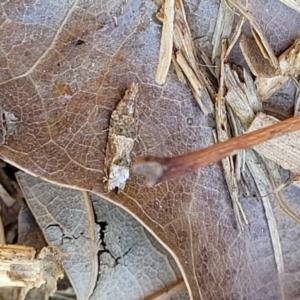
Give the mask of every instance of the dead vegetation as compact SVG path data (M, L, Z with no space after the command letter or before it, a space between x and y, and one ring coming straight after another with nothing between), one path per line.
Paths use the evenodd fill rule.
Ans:
M298 89L298 94L300 89L297 79L300 73L299 39L291 47L276 57L263 31L255 19L241 2L236 0L221 0L219 10L217 23L212 41L212 57L203 52L198 53L187 21L183 0L165 0L156 17L162 24L161 42L156 75L156 83L160 85L165 84L172 64L181 84L188 84L195 99L204 115L214 113L216 128L214 135L217 143L207 148L175 157L143 157L136 160L134 170L147 176L151 185L180 176L204 166L221 160L225 178L231 198L238 227L241 233L250 225L247 216L240 202L241 186L248 187L244 179L245 172L250 172L258 191L258 197L262 202L269 228L278 274L284 273L284 263L281 244L275 216L271 203L275 198L284 213L300 224L299 218L287 205L281 191L288 184L300 185L300 166L299 162L300 150L299 140L300 118L298 111L300 99L298 95L295 100L294 117L283 121L277 119L263 111L262 101L266 100L288 80L293 80ZM135 140L135 104L138 94L138 85L132 84L116 109L112 114L106 150L104 182L108 191L116 189L123 190L129 175L130 158ZM44 252L49 250L55 259L50 262L50 267L57 267L50 290L45 289L45 295L52 294L58 278L62 276L62 269L60 260L56 258L57 254L52 248L41 251L39 256L35 256L33 248L13 246L1 246L0 253L1 264L4 270L1 271L3 285L24 288L20 297L24 298L29 289L39 287L46 282L44 266ZM16 117L4 110L0 110L3 135L2 145L9 135L17 134L15 127ZM186 287L181 279L166 288L145 299L162 299L170 295L175 295ZM230 53L237 42L249 68L242 68L230 63ZM12 197L0 184L0 196L7 207L12 207L21 196ZM281 167L293 173L292 181L277 183ZM5 235L3 223L0 221L0 244L10 241ZM280 0L299 12L300 1ZM244 24L249 24L252 34L251 38L241 33ZM26 269L27 277L17 272L19 265ZM233 28L235 14L239 16L237 26ZM209 43L208 39L203 37L201 42ZM17 252L18 262L14 261Z
M280 241L275 218L270 202L273 195L278 199L281 208L291 217L298 222L298 217L288 209L278 194L279 190L274 184L272 173L268 173L260 163L267 158L295 175L294 184L298 184L299 171L298 163L300 155L299 132L300 121L297 117L286 120L286 127L291 129L292 123L296 124L295 133L289 133L285 137L275 138L285 132L268 126L272 124L284 124L273 117L262 113L262 101L268 98L281 87L283 83L292 78L299 90L299 85L296 78L300 73L299 40L277 58L264 33L255 19L244 5L239 0L221 0L219 10L218 18L212 42L213 46L212 59L215 65L218 76L218 92L213 94L213 84L209 82L210 92L210 102L204 94L194 92L203 90L205 85L201 78L209 79L201 64L196 57L192 38L182 39L180 43L174 45L174 50L182 73L178 71L178 65L175 69L181 82L185 82L182 72L190 84L194 97L204 113L211 112L207 108L207 103L214 103L214 111L217 130L215 134L218 144L201 150L171 158L145 157L140 158L135 162L134 170L147 176L149 185L179 176L208 164L221 160L237 223L242 232L248 224L246 215L239 201L239 187L243 178L242 174L246 167L252 175L263 203L269 227L278 273L284 272L284 267ZM242 69L228 62L229 53L240 38L239 45L250 70L254 76L255 81L246 69ZM174 30L169 30L174 33L175 41L189 32L188 28L181 28L176 22L176 11L174 8ZM249 22L252 34L252 39L241 33L244 22ZM300 3L295 1L281 1L299 12ZM231 34L234 14L240 15L240 19L233 33ZM295 116L297 115L299 103L298 95L295 102ZM182 2L180 0L181 14L184 15ZM249 150L236 153L253 147L256 152ZM253 136L248 136L245 132L253 132ZM269 138L265 134L270 129ZM164 67L159 63L158 69ZM166 46L161 43L161 49ZM272 140L265 143L268 138Z

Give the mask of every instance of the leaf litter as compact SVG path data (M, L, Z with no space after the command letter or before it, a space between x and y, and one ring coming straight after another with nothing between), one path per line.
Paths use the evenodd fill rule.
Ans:
M215 103L216 138L220 143L202 150L171 158L143 157L137 159L134 166L134 171L146 175L150 185L179 176L213 162L221 160L236 219L239 228L242 232L248 224L247 218L239 201L239 184L241 180L242 166L246 165L254 180L263 203L271 237L278 274L285 272L280 240L275 217L271 204L274 196L276 197L282 210L299 223L299 219L285 204L278 193L279 191L274 185L274 179L258 161L263 161L265 157L275 162L280 166L294 173L296 179L299 177L298 159L300 155L299 134L298 127L283 137L277 138L270 136L270 142L258 141L263 134L259 131L252 136L257 145L245 146L252 137L241 142L231 137L258 129L267 129L269 125L282 123L273 117L262 113L261 101L268 98L288 80L292 78L295 82L299 93L299 86L296 77L300 74L298 40L277 59L264 33L255 19L246 7L240 1L232 0L220 1L219 12L212 43L214 47L212 57L217 69L219 87L215 99L211 97L212 103ZM201 90L201 83L197 86L196 73L201 78L190 66L189 54L194 52L180 52L177 47L176 53L177 61L192 87L192 91L197 102L204 113L208 113L201 101L201 95L195 94L196 89ZM240 36L240 48L249 67L256 79L255 84L247 70L240 71L234 66L227 63L228 56ZM247 37L241 33L245 20L249 21L253 39ZM241 16L235 30L231 36L233 20L233 11ZM191 40L187 39L183 43L185 49L194 49ZM299 10L299 3L282 1L294 9ZM299 97L297 93L293 116L297 115L299 104ZM232 142L232 149L226 153L224 141ZM291 118L286 123L288 128L293 122L299 125L299 120ZM241 154L235 154L236 150L253 148L257 153L249 149ZM194 65L202 65L192 60ZM219 153L217 145L222 145ZM178 79L183 82L181 73ZM206 156L206 150L212 154ZM199 67L198 72L203 73ZM233 126L231 130L229 123ZM272 131L272 135L277 131ZM297 184L297 179L293 183Z
M268 42L256 21L243 5L234 0L221 1L230 23L232 11L226 7L227 3L233 10L238 10L241 15L237 28L230 39L231 28L222 28L223 32L215 33L215 55L214 59L216 66L219 70L219 90L216 100L214 96L214 85L208 81L209 77L203 67L199 68L202 64L198 61L187 23L182 1L167 1L162 13L165 32L162 36L161 49L157 74L157 82L162 85L166 80L167 72L172 61L181 83L188 81L196 100L204 113L212 112L214 102L219 143L247 131L251 131L254 128L262 128L270 124L266 120L271 118L277 124L278 120L260 113L255 115L262 110L261 103L257 101L257 92L262 100L266 99L286 81L292 76L297 77L299 73L297 50L297 42L281 56L277 60ZM276 221L270 204L272 200L265 196L279 195L271 176L262 168L258 162L261 158L250 149L241 155L237 154L229 156L222 161L226 179L232 198L237 199L236 203L233 199L233 207L239 207L235 212L241 231L247 223L246 217L240 217L243 213L238 201L238 192L241 171L246 165L253 175L262 199L269 224L277 266L278 272L283 272L284 268L279 237L276 226ZM231 50L239 38L245 19L250 22L253 36L251 50L255 46L259 57L254 60L259 61L264 57L266 67L270 67L270 71L259 72L252 62L254 51L246 49L246 44L240 43L244 55L250 69L257 78L255 82L257 91L247 70L237 71L235 67L227 63L227 59ZM108 154L106 160L106 178L109 191L117 187L122 190L125 186L125 181L129 177L130 153L133 147L132 136L128 137L124 136L131 141L125 156L116 156L112 157ZM279 154L283 147L278 138L260 145L254 148L258 153L275 161L283 167L294 172L297 178L298 169L294 169L296 162L294 158L290 159ZM126 171L125 180L115 184L112 169L115 161L120 159L126 161L125 165ZM3 127L7 133L3 136L16 134L15 127L16 118L10 118L12 121L9 129L5 124L9 123L6 115L1 114ZM297 132L284 137L288 141L287 153L293 155L298 146L293 144ZM114 141L114 132L110 130L108 142ZM244 35L240 41L250 41ZM279 69L281 73L275 77L270 75L277 74ZM220 53L222 45L227 45ZM289 1L281 1L288 5ZM162 54L167 52L167 58ZM268 143L274 144L268 148ZM233 147L231 152L238 149ZM264 147L267 147L263 150L257 150ZM263 86L267 91L262 91Z
M43 284L44 295L43 299L47 299L55 293L56 289L56 284L58 279L63 277L63 268L59 251L53 247L44 247L37 256L36 251L33 247L29 247L20 245L1 245L0 249L1 287L21 287L21 291L19 296L19 300L24 300L29 290L33 288L40 288Z

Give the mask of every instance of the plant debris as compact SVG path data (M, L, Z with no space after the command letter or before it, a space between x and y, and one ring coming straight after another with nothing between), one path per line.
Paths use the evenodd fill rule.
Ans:
M244 56L245 59L250 69L255 76L265 78L273 77L279 74L279 69L274 69L276 68L272 67L268 59L264 56L255 39L252 39L248 38L244 35L242 35L240 41L240 47Z
M225 74L225 82L228 90L226 96L226 100L227 102L233 110L237 117L238 117L244 128L248 128L254 118L254 112L250 104L248 97L249 94L255 97L255 93L251 94L252 91L246 91L249 89L248 84L242 83L237 72L231 69L230 64L225 64L224 68Z
M230 130L227 120L227 114L224 95L224 82L225 68L224 62L227 50L227 40L222 38L222 48L220 60L220 69L219 90L218 94L216 98L215 110L215 114L217 137L217 141L222 142L227 140L231 137ZM231 198L233 206L235 217L240 231L243 231L246 225L248 225L248 221L239 200L238 189L238 184L236 171L237 171L234 165L234 160L232 155L231 155L222 159L222 164L225 178Z
M264 57L268 59L272 67L276 68L274 69L279 69L279 64L277 58L274 53L274 52L269 43L265 35L261 29L259 25L255 19L249 11L246 6L243 5L240 1L234 0L226 0L229 6L234 9L236 10L248 20L252 29L252 33L256 34L254 35L255 39Z
M158 19L163 22L161 40L159 56L159 61L156 74L156 83L161 85L165 84L171 61L173 49L173 29L174 23L173 25L174 17L174 0L165 0L162 9L158 15Z
M225 0L221 0L220 3L217 21L214 33L212 40L213 50L212 54L212 58L216 63L216 59L221 57L222 46L221 43L223 38L228 38L232 30L233 23L234 19L234 14L231 9L227 5Z
M195 98L197 102L200 106L204 114L207 114L213 112L213 105L215 94L215 89L208 78L209 77L205 69L199 63L188 23L187 22L186 16L182 0L175 0L174 30L174 47L176 50L176 55L179 55L182 54L186 60L185 64L189 64L184 68L187 69L191 68L195 74L195 76L191 77L187 74L185 74L190 84ZM198 88L194 89L196 85ZM178 62L178 57L176 56L177 60ZM196 83L194 82L196 79Z
M169 64L171 60L174 62L175 70L178 77L181 82L186 82L182 75L184 74L190 84L194 97L204 114L212 113L215 90L208 78L206 71L202 68L198 61L195 48L187 21L183 5L182 0L174 0L174 8L173 6L173 2L165 1L163 6L156 16L159 21L163 23L163 29L160 50L159 65L158 63L156 81L161 84L165 83L167 73L169 68ZM168 5L168 12L164 11ZM172 50L174 55L172 60ZM178 71L180 67L182 71ZM174 47L171 47L171 42Z
M241 16L237 25L229 41L228 42L228 47L226 52L225 59L224 60L226 61L228 57L234 46L239 38L241 34L241 31L245 21L245 17L243 16Z
M248 168L252 175L252 177L256 184L258 190L261 197L265 212L266 218L267 220L272 242L274 254L278 272L280 274L284 272L284 265L280 240L276 221L273 210L271 206L271 199L274 195L270 194L271 191L271 185L268 177L266 173L261 169L261 164L256 157L253 151L249 150L246 154L247 155L246 162Z
M243 135L235 137L200 150L177 156L171 157L157 157L153 156L141 157L137 159L134 165L134 172L146 175L150 186L160 182L181 176L187 173L208 165L217 162L230 155L234 154L238 151L252 148L264 142L287 134L295 131L300 130L300 116L296 116L291 118Z
M297 131L292 133L288 134L283 137L279 137L256 146L253 148L260 154L275 162L279 165L285 169L289 170L295 174L300 174L300 163L299 159L300 155L300 132ZM281 123L278 119L263 113L258 113L255 118L248 130L249 132L272 125Z
M290 173L288 178L283 182L282 181L282 177L280 173L280 166L276 163L272 161L265 158L263 158L263 160L269 175L271 185L273 190L272 192L275 196L275 198L280 208L291 218L297 223L300 225L300 219L288 206L285 202L286 202L285 196L284 196L282 192L283 188L284 188L292 183L297 186L297 175L295 176ZM280 184L276 183L280 182Z
M3 287L23 287L19 299L24 299L28 291L33 288L38 288L45 284L44 289L48 290L46 294L47 300L56 290L56 284L58 279L63 277L63 268L59 254L53 247L44 247L36 258L35 257L35 249L31 247L16 245L0 245L0 285Z
M293 9L299 13L300 13L300 0L279 0L283 3Z
M300 73L300 39L297 39L292 46L279 56L279 60L281 75L270 77L270 78L258 76L255 82L256 84L258 93L261 99L264 100L268 98L277 90L289 79L291 75L297 77Z

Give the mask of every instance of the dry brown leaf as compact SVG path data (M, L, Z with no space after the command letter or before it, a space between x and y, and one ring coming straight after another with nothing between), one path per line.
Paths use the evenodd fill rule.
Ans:
M0 125L2 128L2 140L1 144L5 144L7 139L9 135L15 135L17 134L16 123L18 120L14 114L10 112L5 110L0 106Z
M183 280L179 280L181 281L176 282L155 294L145 298L145 299L142 300L164 300L169 299L173 300L173 298L177 299L184 299L184 294L183 296L182 291L185 291L186 287Z
M175 75L169 77L164 87L155 85L155 79L161 30L153 18L158 9L155 1L118 0L106 1L56 1L26 2L29 6L24 7L24 2L16 0L1 3L2 72L0 72L0 103L3 108L16 116L17 134L8 136L7 145L0 147L1 156L7 161L30 173L61 185L87 190L104 195L103 182L104 154L110 115L132 82L138 82L140 95L138 108L140 123L138 135L133 151L133 157L147 154L165 156L179 154L208 146L213 142L211 132L212 120L202 115L188 88L179 83ZM216 299L241 297L264 299L280 299L279 286L291 296L297 297L299 250L299 230L284 217L280 229L285 231L283 247L284 259L290 263L286 267L287 281L279 279L275 266L269 234L260 202L243 200L252 229L243 235L238 235L235 221L222 169L219 164L214 164L179 179L164 183L154 188L145 187L142 177L132 176L121 194L116 196L113 192L104 196L130 212L150 230L172 253L182 267L194 299ZM300 18L278 1L267 2L250 0L252 13L259 22L268 26L267 36L273 41L274 49L280 49L295 39L300 22ZM219 5L216 1L194 1L184 1L192 38L207 35L210 39ZM123 5L123 10L116 26L111 16ZM291 201L298 203L295 196Z

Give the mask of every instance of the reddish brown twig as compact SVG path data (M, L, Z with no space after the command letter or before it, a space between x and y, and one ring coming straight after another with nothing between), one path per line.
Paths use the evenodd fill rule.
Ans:
M150 186L160 182L181 176L187 173L208 165L219 161L228 156L233 154L238 151L248 149L274 138L299 130L300 130L300 115L298 115L270 126L236 137L232 138L220 143L196 151L173 157L158 157L150 156L137 158L133 168L134 172L146 175Z

